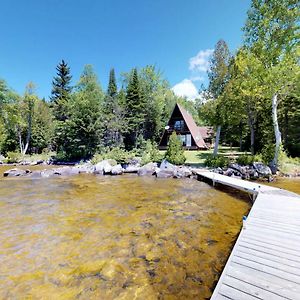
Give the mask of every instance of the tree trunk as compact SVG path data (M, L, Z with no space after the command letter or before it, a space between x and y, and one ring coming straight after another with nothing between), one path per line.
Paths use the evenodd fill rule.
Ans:
M221 129L221 125L218 125L217 128L216 138L214 148L213 156L216 156L218 154L218 150L220 135Z
M279 129L278 118L277 114L278 100L278 95L279 94L275 93L272 98L272 116L274 129L275 137L275 151L274 158L272 164L273 166L277 166L278 162L278 159L280 148L282 141L281 137L281 133Z
M255 153L255 147L254 149L255 143L255 121L251 114L248 114L248 122L250 129L250 143L251 155L254 155Z
M26 143L22 154L25 155L28 149L30 141L31 136L32 124L32 116L30 111L28 118L28 126L26 139Z
M23 145L21 131L18 125L17 127L17 132L19 141L19 145L21 154L23 154Z
M243 125L241 121L239 124L239 135L240 133L239 140L239 150L242 151L244 150L242 148L243 144L242 146L243 139L242 134L243 136Z

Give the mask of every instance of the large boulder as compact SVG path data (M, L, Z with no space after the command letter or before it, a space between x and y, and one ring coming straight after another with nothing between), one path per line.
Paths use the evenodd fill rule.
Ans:
M31 171L29 170L24 170L16 168L15 169L11 169L4 172L3 175L5 177L14 177L25 176L31 173Z
M5 159L5 157L4 156L0 154L0 164L2 164Z
M160 165L160 166L156 171L156 177L161 178L167 178L174 177L174 173L175 175L177 171L177 167L174 165L170 163L166 160L163 160Z
M157 167L157 163L155 163L151 162L139 168L138 172L137 172L139 176L149 176L154 175Z
M111 174L114 175L119 175L123 174L123 169L121 165L119 164L117 165L112 167L111 170Z
M86 173L94 173L95 168L92 164L88 163L80 165L77 165L73 167L72 168L71 172L75 174Z
M141 167L137 165L133 165L129 164L128 166L127 164L125 169L124 167L124 173L138 173L138 171L140 168Z
M267 166L260 162L254 162L253 165L254 168L257 172L260 177L268 177L272 175L272 173L270 167Z
M94 166L94 173L97 174L103 175L104 174L110 174L111 172L113 163L112 160L104 160L98 163Z
M246 175L247 171L247 167L245 166L240 166L239 164L235 163L231 163L230 165L229 163L229 168L233 169L234 171L238 172L243 175Z
M184 166L179 166L179 168L178 166L174 172L174 177L177 178L181 178L190 177L192 176L192 172L188 167Z

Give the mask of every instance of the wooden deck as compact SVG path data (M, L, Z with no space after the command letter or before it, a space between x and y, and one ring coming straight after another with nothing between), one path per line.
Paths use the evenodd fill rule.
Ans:
M212 296L211 300L222 299L233 299L238 300L249 299L300 299L300 196L284 190L208 172L195 170L195 173L200 177L256 195L256 199L245 222Z

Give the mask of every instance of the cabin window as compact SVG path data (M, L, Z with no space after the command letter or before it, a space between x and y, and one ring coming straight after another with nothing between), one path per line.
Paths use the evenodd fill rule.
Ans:
M186 136L184 135L180 135L179 137L181 141L183 146L186 146Z
M182 130L180 131L184 130L184 120L177 120L179 121L175 121L174 128L174 129L179 131Z
M191 134L187 134L186 137L186 145L187 147L191 147Z

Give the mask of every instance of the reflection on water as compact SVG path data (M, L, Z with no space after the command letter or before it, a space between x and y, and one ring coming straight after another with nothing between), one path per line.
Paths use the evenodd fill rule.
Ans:
M296 177L294 178L280 178L276 179L276 181L270 183L269 185L280 188L285 189L292 192L300 194L300 177Z
M101 177L82 175L67 178L35 179L0 179L0 299L75 299L204 299L210 297L213 285L223 267L232 245L240 229L242 216L247 213L250 204L195 180L183 180L143 178L135 176Z

